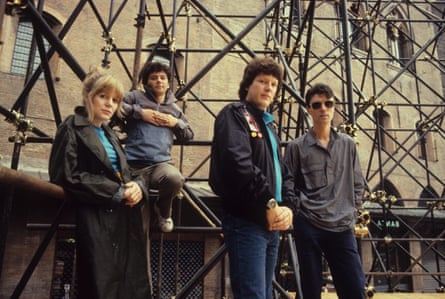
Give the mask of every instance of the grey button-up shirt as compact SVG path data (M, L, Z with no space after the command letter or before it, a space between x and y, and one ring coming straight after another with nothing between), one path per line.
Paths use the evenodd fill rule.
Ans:
M356 210L361 207L365 184L360 165L355 142L350 136L331 130L328 148L322 146L311 129L308 133L287 144L284 160L284 164L287 168L287 176L285 180L283 194L295 211L303 214L311 223L320 228L337 232L344 231L353 227L356 221Z

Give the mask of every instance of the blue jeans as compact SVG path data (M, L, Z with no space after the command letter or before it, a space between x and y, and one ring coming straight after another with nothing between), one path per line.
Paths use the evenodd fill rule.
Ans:
M222 226L229 257L231 288L235 299L272 299L273 290L272 283L277 260L279 244L279 231L269 231L251 222L229 215L225 215L222 221Z
M313 226L300 212L297 216L294 222L294 229L295 239L299 260L302 290L304 299L320 299L323 282L322 275L322 256L323 254L328 263L332 275L335 288L339 299L365 299L365 278L357 246L357 242L352 230L348 230L343 232L331 232Z

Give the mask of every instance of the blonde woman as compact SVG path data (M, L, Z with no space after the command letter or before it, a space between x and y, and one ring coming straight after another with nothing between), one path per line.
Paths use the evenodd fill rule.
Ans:
M52 148L49 166L49 173L51 181L63 187L68 196L72 199L76 212L76 247L78 290L79 298L117 299L130 298L150 298L150 294L143 231L139 206L145 201L146 191L141 179L131 177L123 149L115 133L107 124L111 117L120 111L120 105L123 98L123 88L120 82L100 68L95 68L88 73L83 83L83 106L75 107L75 114L68 116L58 129Z

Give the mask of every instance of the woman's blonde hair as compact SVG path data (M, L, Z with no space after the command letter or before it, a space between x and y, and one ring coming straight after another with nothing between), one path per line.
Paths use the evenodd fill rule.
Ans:
M92 67L86 76L83 82L82 97L83 95L83 103L86 108L88 114L88 118L91 123L94 119L93 108L93 98L98 94L102 92L110 93L115 92L118 105L116 112L118 117L122 117L121 113L121 103L123 99L124 91L122 83L117 79L107 72L104 68L100 67Z

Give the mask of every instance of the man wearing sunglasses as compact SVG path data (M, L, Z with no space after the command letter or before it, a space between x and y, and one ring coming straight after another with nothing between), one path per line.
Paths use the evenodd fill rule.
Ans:
M283 195L292 199L292 207L294 211L294 231L299 260L303 298L308 299L320 299L323 284L322 273L322 255L327 260L337 294L340 299L365 299L365 279L353 229L356 222L357 212L361 206L365 185L354 140L348 135L337 132L330 126L334 115L334 97L332 89L324 84L315 84L307 93L305 98L307 110L313 121L313 126L307 133L288 144L285 151L284 164L288 168L287 176L284 180Z

